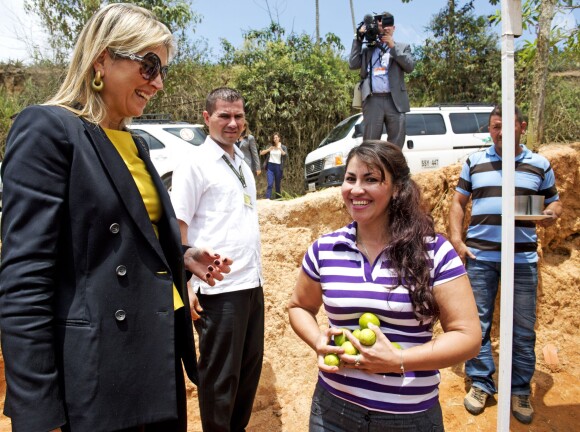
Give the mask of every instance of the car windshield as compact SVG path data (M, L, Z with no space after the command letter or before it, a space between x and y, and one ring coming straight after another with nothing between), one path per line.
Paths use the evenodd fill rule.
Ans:
M172 127L164 128L164 130L178 137L187 142L196 146L201 145L205 140L207 135L202 128L196 127L189 126L185 127Z
M342 139L345 138L352 128L355 123L360 119L360 115L355 115L344 120L331 130L329 134L325 137L318 147L323 147L327 145Z

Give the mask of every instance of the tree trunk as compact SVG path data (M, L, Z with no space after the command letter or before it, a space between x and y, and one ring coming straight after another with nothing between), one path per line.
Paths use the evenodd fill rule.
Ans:
M319 44L320 44L320 26L319 7L319 0L315 0L315 9L316 29L316 43Z
M455 0L450 0L448 1L449 15L449 21L448 19L449 25L449 34L451 35L455 35Z
M353 0L350 0L350 6L351 16L353 28L353 32L356 32L356 27L355 14L354 9Z
M456 39L455 31L455 0L448 0L448 16L447 21L449 26L447 38L448 38L447 45L448 49L447 56L447 67L451 70L455 70L455 64L454 60L457 53L455 50L455 37Z
M551 25L555 12L555 6L559 0L542 0L540 4L540 11L537 30L537 51L534 59L531 91L530 98L529 126L528 131L528 144L532 149L543 143L544 137L544 113L546 90L546 86L548 77L550 46L550 35Z

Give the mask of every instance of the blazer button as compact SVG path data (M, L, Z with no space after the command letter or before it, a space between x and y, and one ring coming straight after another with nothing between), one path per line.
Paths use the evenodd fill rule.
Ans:
M125 276L127 274L127 270L126 266L122 265L119 265L116 269L116 274L121 277Z
M118 223L115 223L111 224L109 229L112 234L118 234L120 230L120 225Z
M123 310L117 310L115 313L115 319L118 321L124 321L126 318L126 312Z

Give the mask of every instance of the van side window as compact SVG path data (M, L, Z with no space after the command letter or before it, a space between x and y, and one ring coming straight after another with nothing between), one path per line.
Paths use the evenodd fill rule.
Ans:
M479 132L482 133L489 133L489 113L476 113L476 118L478 122L479 128Z
M453 132L457 134L464 134L485 133L489 132L488 125L489 113L450 113L450 120Z
M446 133L445 123L441 114L420 114L406 113L406 135L409 136L434 135L442 135Z

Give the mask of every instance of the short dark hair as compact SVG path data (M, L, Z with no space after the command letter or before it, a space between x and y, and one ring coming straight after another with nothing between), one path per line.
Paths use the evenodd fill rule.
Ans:
M394 26L394 17L391 13L387 12L383 12L381 16L381 23L383 26Z
M491 121L491 117L493 116L497 116L502 117L502 105L496 105L491 112L489 117L489 121ZM514 111L516 119L519 123L521 123L525 121L525 119L521 111L518 106L514 106Z
M221 100L229 102L235 102L241 100L244 104L244 99L238 91L232 88L226 87L221 87L215 89L210 92L206 99L206 103L205 108L207 112L211 115L215 109L216 104L217 100Z

